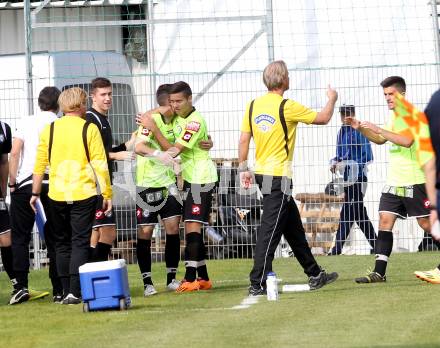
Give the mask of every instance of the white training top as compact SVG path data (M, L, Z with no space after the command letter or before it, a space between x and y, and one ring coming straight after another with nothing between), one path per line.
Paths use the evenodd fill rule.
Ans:
M22 117L17 123L16 129L13 134L13 138L17 138L23 141L23 145L16 181L18 183L27 185L33 182L30 180L22 183L22 181L32 175L35 163L37 149L39 142L40 134L47 124L48 125L57 119L57 115L55 113L48 111L42 111L35 115Z

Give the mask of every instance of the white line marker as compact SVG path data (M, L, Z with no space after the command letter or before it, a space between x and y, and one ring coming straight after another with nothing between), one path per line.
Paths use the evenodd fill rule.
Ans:
M310 291L310 287L309 284L288 284L282 286L282 291L283 293L288 292L295 292Z
M230 309L244 309L248 308L252 305L258 303L261 297L262 299L263 295L260 296L249 296L243 299L243 300L240 304L233 307Z

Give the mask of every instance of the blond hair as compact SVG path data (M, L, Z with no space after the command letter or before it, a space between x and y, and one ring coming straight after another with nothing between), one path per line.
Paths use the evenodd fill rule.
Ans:
M60 94L58 101L60 108L63 113L67 113L74 112L80 110L82 106L86 106L87 100L87 93L82 89L78 87L73 87L67 89Z
M264 69L263 74L263 81L266 86L268 90L272 90L277 89L282 87L284 82L288 77L288 71L287 66L285 62L281 60L275 61L271 63Z

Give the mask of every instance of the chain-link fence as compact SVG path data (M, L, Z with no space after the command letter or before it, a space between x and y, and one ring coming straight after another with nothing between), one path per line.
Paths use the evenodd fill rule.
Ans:
M284 59L290 70L290 89L285 95L318 111L325 103L326 85L330 84L339 91L339 104L355 104L357 117L380 124L387 123L388 113L379 83L389 75L403 76L407 82L407 98L422 110L439 84L437 4L415 0L403 1L307 0L210 1L192 0L111 0L93 1L55 1L1 2L0 7L0 117L14 128L17 118L35 112L37 94L44 86L53 85L63 89L76 84L89 91L91 80L98 75L108 77L113 83L113 106L109 115L116 143L126 141L135 129L134 114L155 107L154 95L158 85L184 80L192 87L195 105L206 119L214 144L211 155L217 164L221 179L213 204L210 227L204 230L210 258L251 257L261 216L261 201L257 194L243 198L237 192L236 171L239 130L246 103L265 92L261 72L270 60ZM328 161L334 157L340 121L337 112L328 126L298 126L294 158L294 189L309 238L316 253L325 253L333 243L342 202L340 198L327 199L310 198L310 194L321 193L332 178ZM136 162L117 162L114 181L118 236L113 254L134 261L136 237L136 227L133 178ZM370 218L376 229L378 218L378 204L387 169L387 146L373 146L374 161L369 165L368 186L364 200ZM417 251L424 234L414 221L397 223L395 250ZM370 246L355 224L343 253L369 254ZM153 255L162 260L165 234L159 224L154 233ZM426 235L424 249L433 247ZM280 254L289 255L283 247ZM33 249L33 254L45 253Z

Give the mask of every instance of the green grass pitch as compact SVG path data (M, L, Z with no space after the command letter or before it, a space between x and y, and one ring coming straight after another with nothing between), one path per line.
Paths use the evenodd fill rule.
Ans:
M372 267L374 262L373 256L354 256L318 257L318 261L326 270L339 272L339 280L315 292L291 293L280 294L279 302L268 302L264 297L246 309L233 309L247 297L248 275L252 264L252 260L234 260L208 261L208 268L214 283L214 290L195 293L180 294L165 292L165 266L161 263L153 265L153 279L159 294L145 299L142 294L142 284L137 266L129 266L129 280L131 288L133 307L126 311L113 311L82 313L82 306L66 306L53 304L49 298L12 306L6 305L10 295L11 287L4 272L0 274L0 347L86 347L90 348L107 347L315 347L440 347L440 285L429 284L416 279L412 271L433 269L440 261L440 253L393 254L390 259L387 283L359 285L354 282L353 278L364 274L367 268ZM307 279L293 258L275 260L274 269L285 284L305 283ZM46 270L30 272L30 287L41 290L50 288ZM183 276L181 262L179 277Z

